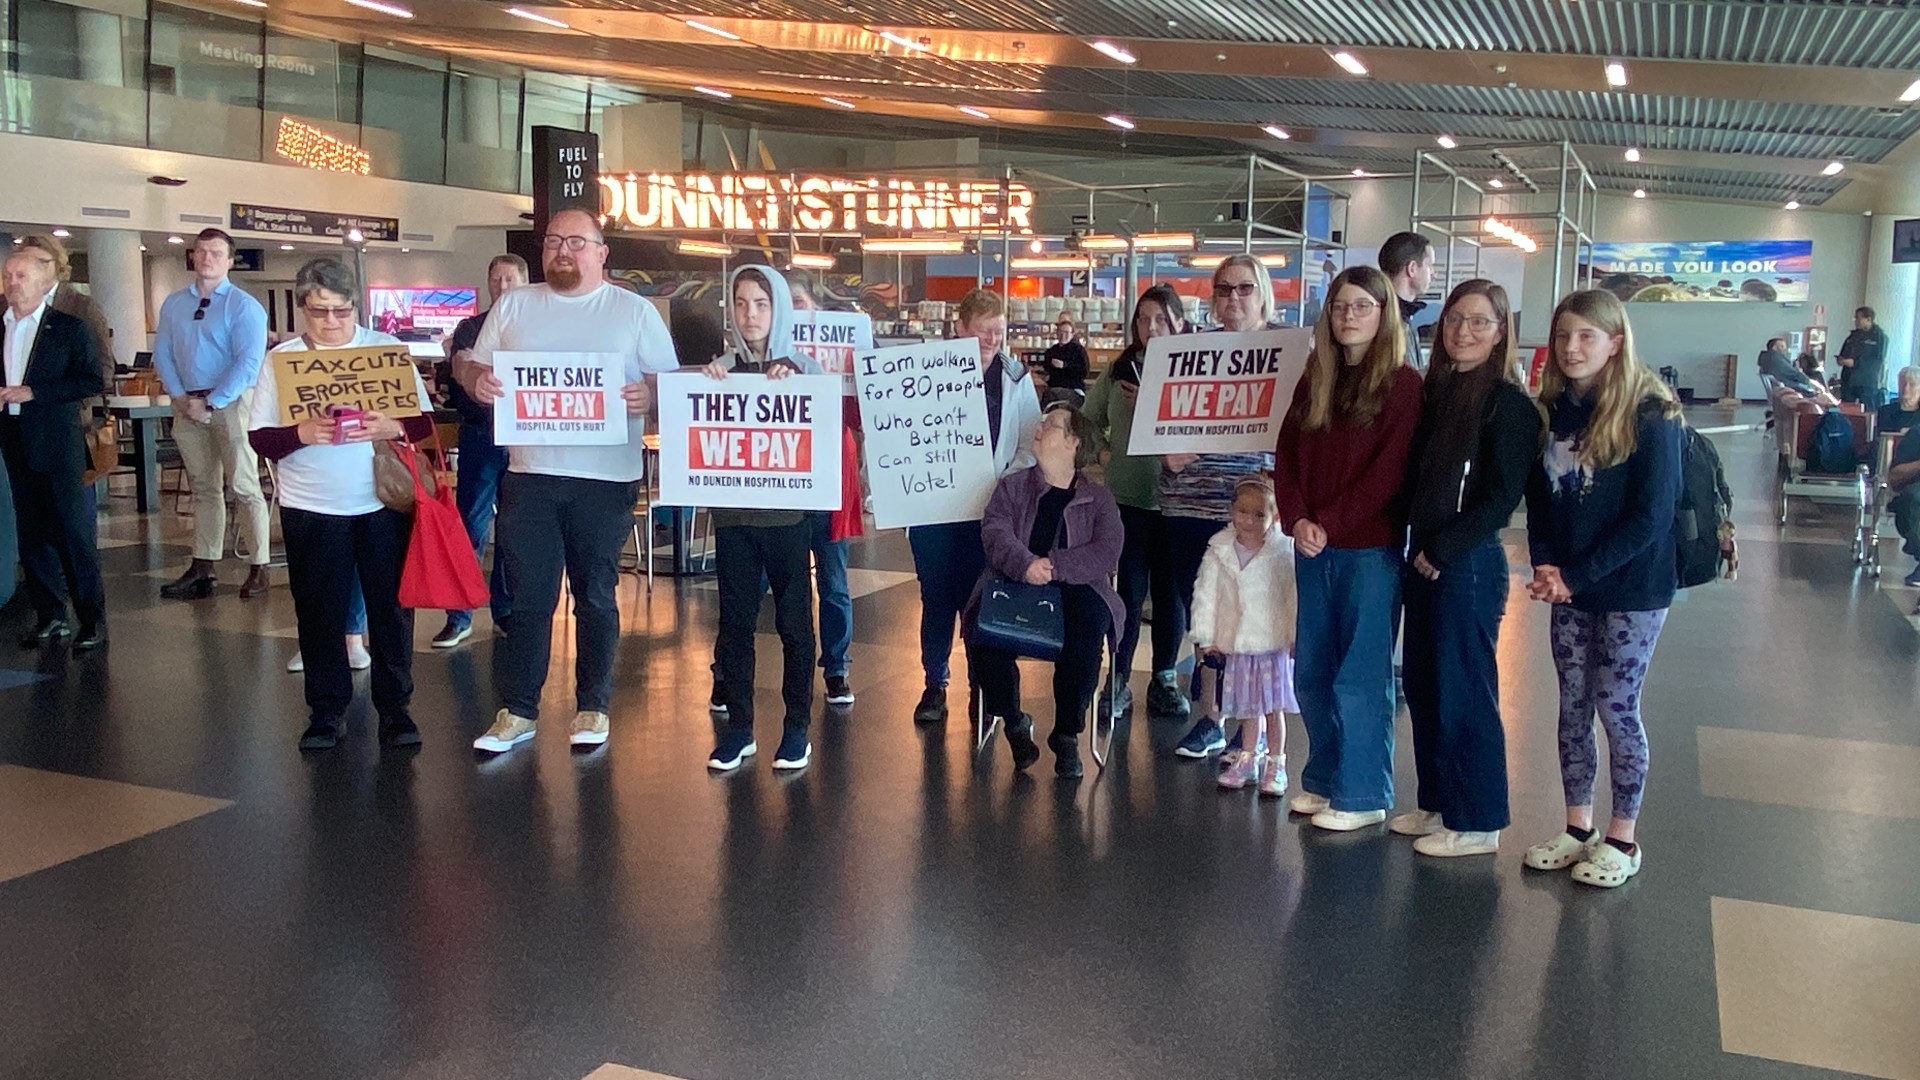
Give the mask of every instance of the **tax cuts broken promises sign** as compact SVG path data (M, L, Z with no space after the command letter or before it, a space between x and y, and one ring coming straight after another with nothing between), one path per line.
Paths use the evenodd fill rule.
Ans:
M877 528L895 528L980 519L997 479L989 433L981 359L976 338L905 345L861 353L855 365L869 485Z
M1139 395L1128 451L1136 455L1183 453L1240 453L1273 450L1280 425L1312 349L1312 331L1307 328L1246 333L1212 333L1152 338L1142 365Z
M658 381L660 436L660 502L666 505L756 509L833 510L841 506L842 390L839 376L797 375L774 381L763 375L734 374L719 380L698 372L660 374Z
M628 442L628 418L622 393L626 357L612 353L582 353L502 351L494 353L494 374L501 382L505 393L493 408L495 441L499 445L614 445Z
M426 409L419 392L420 383L410 354L404 344L351 348L277 351L270 354L282 425L289 426L326 416L333 406L348 407L398 418L421 415Z

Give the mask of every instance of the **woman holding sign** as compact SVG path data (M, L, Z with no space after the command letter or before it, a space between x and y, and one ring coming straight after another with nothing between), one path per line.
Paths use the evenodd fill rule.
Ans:
M374 492L374 443L389 440L421 441L433 437L432 418L418 412L430 399L428 388L409 364L418 406L409 416L391 415L342 402L320 415L285 423L278 379L289 355L316 349L355 349L400 344L392 337L360 327L354 319L359 288L352 271L334 258L307 262L296 274L293 297L305 317L306 333L275 348L262 368L254 395L249 441L257 453L277 463L276 482L291 592L296 612L310 721L298 744L303 751L337 746L353 688L346 632L357 585L364 602L373 662L372 691L383 745L415 746L421 739L408 709L412 692L413 613L400 607L397 595L411 529L410 518L382 505Z
M909 537L921 599L921 656L927 685L913 716L915 723L943 723L948 715L946 686L956 623L986 565L980 522L966 521L911 527ZM1002 298L989 290L975 289L962 298L957 313L959 335L978 339L982 362L989 436L999 477L1034 464L1030 446L1042 419L1037 390L1024 365L1003 353L1006 323Z
M1315 328L1314 349L1279 434L1274 475L1277 503L1296 545L1298 609L1295 686L1309 740L1309 755L1290 806L1325 830L1350 831L1379 823L1392 803L1394 684L1392 657L1399 616L1407 524L1404 495L1410 450L1421 413L1423 381L1404 361L1403 328L1391 284L1378 268L1360 266L1341 272L1329 286L1329 300Z

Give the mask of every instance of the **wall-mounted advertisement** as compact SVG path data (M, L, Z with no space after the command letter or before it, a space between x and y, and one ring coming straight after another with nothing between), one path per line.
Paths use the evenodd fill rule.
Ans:
M477 289L469 287L405 288L372 287L368 291L371 325L377 330L397 336L409 332L447 333L452 331L462 319L477 313Z
M1598 243L1593 247L1592 264L1595 284L1628 302L1732 302L1799 303L1809 300L1812 240L1757 240L1749 241L1653 243Z

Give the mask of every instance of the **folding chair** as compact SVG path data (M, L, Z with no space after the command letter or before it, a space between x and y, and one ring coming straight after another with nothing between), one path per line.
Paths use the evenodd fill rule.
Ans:
M1097 691L1088 707L1088 716L1083 728L1086 734L1090 752L1099 771L1104 772L1110 760L1112 747L1117 731L1119 713L1114 703L1125 674L1111 633L1103 657L1103 675L1107 691L1103 699L1109 704L1104 718L1100 706L1103 696ZM1002 718L987 713L983 695L976 688L970 693L973 727L974 751L976 755L985 750ZM1041 657L1016 654L1016 659L1046 659Z

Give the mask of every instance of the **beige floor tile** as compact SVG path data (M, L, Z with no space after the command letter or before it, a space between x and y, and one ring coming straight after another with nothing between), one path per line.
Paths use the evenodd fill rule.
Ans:
M153 788L0 764L0 820L8 824L0 833L0 883L29 874L147 835L231 805L229 801Z
M664 1074L612 1064L606 1064L589 1074L584 1080L682 1080Z
M1920 1080L1920 1025L1913 1024L1913 1003L1920 998L1920 924L1916 924L1713 897L1710 903L1723 1049L1732 1053L1896 1080Z
M1741 730L1704 726L1697 728L1701 787L1706 796L1900 818L1920 819L1920 747L1822 737Z

